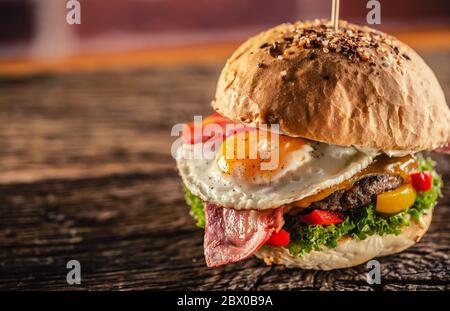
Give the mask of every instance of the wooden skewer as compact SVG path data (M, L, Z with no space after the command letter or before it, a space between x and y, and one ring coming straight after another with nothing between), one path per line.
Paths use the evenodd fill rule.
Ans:
M339 12L339 0L332 0L332 10L331 19L334 30L336 31L338 30Z

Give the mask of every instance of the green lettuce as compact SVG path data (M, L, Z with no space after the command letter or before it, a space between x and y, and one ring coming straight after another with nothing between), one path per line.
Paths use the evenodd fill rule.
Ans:
M196 221L196 226L202 228L206 227L205 226L205 220L204 205L201 199L196 196L190 192L187 188L184 188L185 194L185 199L187 203L190 207L190 214Z
M441 191L443 184L442 177L436 172L435 167L436 163L429 158L425 159L420 155L418 159L419 167L419 171L431 171L433 178L432 187L429 191L423 192L418 192L416 200L414 206L407 211L416 221L422 214L426 214L427 211L435 206L439 197L442 197L442 193Z

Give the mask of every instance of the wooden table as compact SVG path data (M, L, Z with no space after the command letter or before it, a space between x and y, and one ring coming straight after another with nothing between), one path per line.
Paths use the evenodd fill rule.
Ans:
M450 227L447 222L450 216L450 157L434 155L447 182L431 228L420 244L398 255L382 258L382 284L373 286L366 283L366 265L344 270L324 272L267 267L260 261L252 259L218 269L206 269L203 257L203 231L195 227L183 198L182 186L170 153L171 141L170 130L173 124L192 119L193 114L210 114L209 105L222 62L214 63L199 65L152 66L133 70L102 70L14 76L6 75L0 79L0 289L56 290L75 289L195 289L240 289L249 290L294 289L353 290L450 289ZM426 59L436 72L450 101L450 53L424 53ZM81 263L82 285L69 286L66 282L66 262L75 258Z

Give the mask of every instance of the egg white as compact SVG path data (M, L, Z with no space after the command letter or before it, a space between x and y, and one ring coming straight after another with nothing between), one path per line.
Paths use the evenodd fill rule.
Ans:
M299 200L317 193L322 190L337 184L351 177L369 165L376 155L362 152L353 147L345 147L313 142L315 151L310 145L305 145L305 147L292 153L289 158L286 168L281 174L277 174L277 178L267 183L249 183L221 173L217 167L214 159L195 159L194 152L199 152L198 148L202 148L201 144L190 145L184 144L177 150L177 165L185 186L194 194L203 200L220 206L241 210L252 209L261 210L273 208Z

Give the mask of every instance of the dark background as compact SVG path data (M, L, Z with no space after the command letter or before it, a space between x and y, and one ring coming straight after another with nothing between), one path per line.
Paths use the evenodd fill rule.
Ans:
M190 45L200 43L242 40L251 34L283 22L301 19L330 18L331 0L283 0L279 1L267 0L132 0L80 0L82 11L81 24L73 28L65 24L66 0L0 0L0 56L7 57L27 56L32 57L57 57L82 53L100 51L127 50L148 47ZM401 0L391 1L381 0L382 24L377 28L390 30L450 29L450 2L446 0ZM341 0L341 18L352 22L365 23L367 0Z

